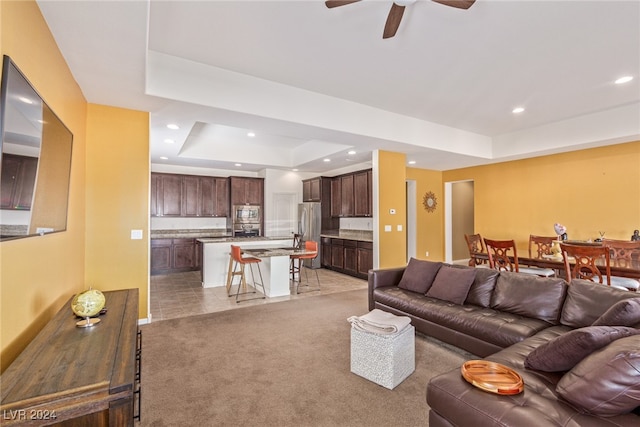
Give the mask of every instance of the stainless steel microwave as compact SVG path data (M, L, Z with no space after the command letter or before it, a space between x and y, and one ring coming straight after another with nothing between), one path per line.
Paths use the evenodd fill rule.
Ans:
M235 224L240 223L261 223L261 210L260 206L256 205L233 205L233 221Z

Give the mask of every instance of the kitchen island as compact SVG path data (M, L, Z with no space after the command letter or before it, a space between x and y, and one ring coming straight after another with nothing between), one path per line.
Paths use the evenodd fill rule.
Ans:
M262 249L263 253L259 252L251 255L258 256L262 259L260 266L267 296L272 297L290 295L289 284L289 252L284 251L263 251L266 249L291 248L293 241L292 237L271 237L237 238L204 238L198 239L203 248L202 269L202 287L215 287L226 286L229 263L231 245L240 246L242 250ZM247 273L250 279L251 275L247 268ZM259 280L256 270L256 280Z

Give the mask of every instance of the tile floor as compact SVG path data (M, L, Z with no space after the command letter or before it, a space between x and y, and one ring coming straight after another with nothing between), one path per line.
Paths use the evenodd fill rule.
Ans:
M286 296L274 298L258 299L236 303L235 297L228 297L225 287L202 288L199 271L150 276L151 320L156 321L226 310L258 304L262 304L350 290L367 288L367 281L324 269L318 269L321 286L320 291L314 290ZM315 285L315 274L309 270L310 287ZM301 291L306 287L302 286Z

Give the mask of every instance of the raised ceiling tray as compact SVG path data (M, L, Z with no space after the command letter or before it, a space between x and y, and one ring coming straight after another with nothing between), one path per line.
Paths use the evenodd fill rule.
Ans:
M503 395L512 395L521 393L524 389L524 383L521 376L511 368L498 363L482 360L471 360L464 363L461 368L461 372L464 379L476 387L487 392Z

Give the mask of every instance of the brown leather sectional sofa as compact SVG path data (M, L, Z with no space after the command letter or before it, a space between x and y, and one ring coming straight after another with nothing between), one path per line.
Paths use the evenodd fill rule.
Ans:
M544 278L518 273L509 273L412 259L407 267L369 271L369 310L376 308L400 315L409 316L417 331L458 347L478 356L514 368L523 378L526 390L518 395L502 396L483 391L464 381L459 368L432 378L427 387L427 402L430 408L429 426L640 426L640 352L640 335L632 335L640 332L640 294L622 291L586 281L573 281L570 285L561 278ZM564 356L556 356L559 337L574 331L563 339L600 331L593 322L617 333L619 328L629 335L591 352L572 368L549 372L525 366L540 346L552 364ZM588 351L591 341L573 341L579 352Z

